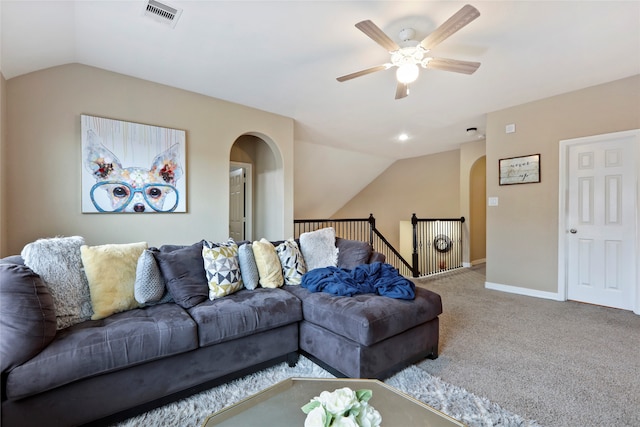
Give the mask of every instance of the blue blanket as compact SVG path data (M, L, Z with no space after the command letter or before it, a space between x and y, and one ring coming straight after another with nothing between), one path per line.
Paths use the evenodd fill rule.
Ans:
M370 264L362 264L351 270L334 267L327 267L314 269L303 275L301 285L312 292L323 292L339 296L350 296L367 293L374 293L393 298L411 300L415 298L415 284L399 274L398 270L389 264L377 262Z

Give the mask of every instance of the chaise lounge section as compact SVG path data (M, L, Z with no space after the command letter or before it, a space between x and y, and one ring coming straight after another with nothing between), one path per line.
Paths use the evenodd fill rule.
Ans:
M373 378L384 379L412 363L425 358L438 358L438 316L443 312L440 296L424 288L415 288L416 298L410 301L383 297L373 294L356 295L351 297L335 296L324 293L311 293L306 289L298 287L286 287L302 301L303 318L299 325L300 331L300 348L301 352L337 376L356 378Z

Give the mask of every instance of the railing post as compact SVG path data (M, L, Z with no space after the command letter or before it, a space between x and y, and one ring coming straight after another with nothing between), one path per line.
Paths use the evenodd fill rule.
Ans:
M368 220L370 226L369 229L369 242L372 247L373 247L373 242L374 234L373 230L375 229L375 219L372 213L370 213Z
M412 251L412 271L413 277L418 277L419 273L418 266L418 252L417 247L418 243L417 238L417 224L418 220L416 215L414 212L411 219L412 227L413 240L412 244L413 248Z
M463 235L463 225L465 221L465 217L461 216L459 225L458 230L458 236L460 236L460 242L458 250L459 263L459 267L463 266Z

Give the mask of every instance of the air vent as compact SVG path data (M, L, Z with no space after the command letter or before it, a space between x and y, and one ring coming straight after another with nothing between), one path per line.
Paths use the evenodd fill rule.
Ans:
M153 0L147 0L144 11L144 15L150 17L155 20L171 27L175 28L177 22L183 10L175 8L165 3Z

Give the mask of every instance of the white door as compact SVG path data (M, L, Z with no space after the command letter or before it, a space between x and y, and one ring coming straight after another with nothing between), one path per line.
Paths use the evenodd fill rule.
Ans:
M595 137L582 138L567 146L568 185L567 190L567 216L565 224L567 240L567 299L630 310L633 309L636 290L636 270L638 259L636 244L636 205L637 201L636 178L636 155L637 133L623 132Z
M230 196L229 223L229 237L233 238L236 241L240 241L245 239L245 189L244 169L240 168L230 171L229 179Z

